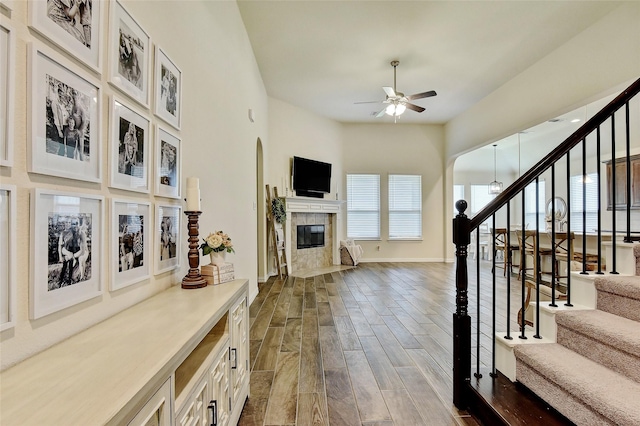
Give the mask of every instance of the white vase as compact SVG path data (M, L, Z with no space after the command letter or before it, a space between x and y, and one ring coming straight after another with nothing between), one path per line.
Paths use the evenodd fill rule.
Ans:
M220 251L222 252L211 252L210 255L210 263L214 265L221 265L225 263L226 252L224 251Z

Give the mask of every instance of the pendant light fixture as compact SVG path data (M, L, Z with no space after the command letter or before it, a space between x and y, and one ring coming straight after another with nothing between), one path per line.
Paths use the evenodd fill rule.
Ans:
M496 153L496 149L497 145L493 143L494 153L494 181L490 182L488 190L489 194L498 194L502 192L503 188L503 183L497 181L497 174Z

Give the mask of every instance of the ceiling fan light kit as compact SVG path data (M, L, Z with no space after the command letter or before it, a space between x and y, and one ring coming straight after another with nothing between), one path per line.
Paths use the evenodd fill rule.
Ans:
M410 103L409 101L428 97L437 96L436 92L432 90L408 96L405 96L404 93L397 91L396 86L396 69L399 64L399 61L395 60L390 63L394 70L394 83L393 87L384 86L383 89L386 94L386 99L380 102L388 105L378 112L373 114L376 118L381 117L386 114L394 117L394 121L408 109L412 110L419 113L423 112L426 108ZM356 104L363 103L377 103L378 101L372 102L356 102Z
M406 108L406 106L402 104L390 104L385 108L385 112L387 115L394 116L399 116L405 112Z

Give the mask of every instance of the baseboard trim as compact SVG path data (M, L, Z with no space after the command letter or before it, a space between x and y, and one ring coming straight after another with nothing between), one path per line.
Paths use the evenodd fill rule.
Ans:
M445 262L445 258L369 258L365 259L361 259L358 263L365 263L386 262L391 262L414 263L440 263Z

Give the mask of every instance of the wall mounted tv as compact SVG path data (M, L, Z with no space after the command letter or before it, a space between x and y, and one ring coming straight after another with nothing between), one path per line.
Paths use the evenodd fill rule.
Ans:
M293 188L296 192L296 196L305 196L319 198L323 198L325 193L330 193L331 179L331 164L305 158L294 156L292 166Z

